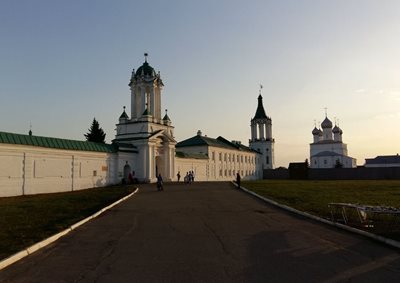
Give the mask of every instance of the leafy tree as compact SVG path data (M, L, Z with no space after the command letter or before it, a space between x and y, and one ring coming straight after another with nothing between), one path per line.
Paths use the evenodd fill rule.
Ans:
M106 134L104 132L102 128L100 128L98 121L94 118L91 126L88 133L83 135L85 136L87 141L99 143L105 143L105 138Z

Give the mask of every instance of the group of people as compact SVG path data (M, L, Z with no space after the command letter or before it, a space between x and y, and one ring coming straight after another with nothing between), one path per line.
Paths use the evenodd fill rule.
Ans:
M194 182L195 174L194 176L194 171L188 171L186 174L186 175L183 180L185 181L183 182L189 184L193 182ZM178 172L177 175L177 181L180 182L181 175L179 170Z
M184 178L184 182L188 184L192 184L190 183L194 182L194 171L191 171L187 172L185 177ZM162 174L158 174L157 179L157 189L158 191L162 191L164 190L163 185L163 179L161 175ZM236 176L236 182L238 186L239 189L240 187L241 177L239 173L237 173ZM180 171L178 171L177 175L177 179L179 183L180 182L181 174L180 176Z
M191 171L187 172L185 177L184 178L184 183L188 184L192 184L190 183L194 182L194 177L195 179L194 171Z

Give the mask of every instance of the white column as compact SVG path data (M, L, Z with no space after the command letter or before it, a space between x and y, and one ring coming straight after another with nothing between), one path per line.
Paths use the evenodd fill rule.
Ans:
M260 140L261 140L265 139L264 126L263 122L262 124L261 122L259 125L260 136Z
M158 120L160 120L161 119L158 114L159 113L158 110L159 107L158 103L157 94L155 87L153 87L154 99L154 106L155 104L154 108L155 106L154 113L154 117Z
M141 90L140 88L137 88L135 92L136 106L136 118L139 118L143 112L143 111L141 112L140 110L142 105L142 101Z
M168 164L169 162L168 167L169 179L172 180L175 176L175 152L174 145L169 144L168 147Z
M144 146L143 148L144 156L143 172L143 176L145 180L145 181L150 180L150 172L149 174L150 168L150 160L149 156L150 154L150 150L148 146Z
M267 126L268 132L268 138L272 139L272 124L270 123L268 123L268 128Z
M153 86L150 90L150 111L153 117L156 117L155 106L155 99L154 90Z
M159 119L163 118L160 116L162 115L161 112L161 90L162 89L158 88L156 90L156 98L157 104L157 108L156 112L157 110L158 119Z
M138 115L142 115L146 108L146 98L145 89L143 86L141 89L141 107L140 114Z
M131 89L131 119L137 118L136 117L137 113L136 108L137 100L136 102L135 90L133 86Z
M152 158L151 156L152 160L152 178L155 178L152 180L156 180L157 176L156 175L156 148L153 144L152 149Z
M254 124L251 124L251 140L254 141L255 139L255 133L254 135L255 129Z

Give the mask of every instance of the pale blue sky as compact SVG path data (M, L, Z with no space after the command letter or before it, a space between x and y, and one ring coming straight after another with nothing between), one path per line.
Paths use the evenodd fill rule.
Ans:
M136 69L144 62L143 53L149 52L149 62L161 75L165 84L162 101L175 127L177 141L193 136L199 130L211 137L223 136L228 139L240 140L247 145L250 134L250 120L256 111L259 83L263 84L264 106L273 123L273 134L276 140L276 166L287 166L290 161L301 161L308 158L314 120L323 121L324 107L328 107L328 118L338 117L351 156L357 158L358 164L363 164L365 158L399 152L400 90L400 1L339 0L335 1L227 1L113 1L1 0L0 5L0 131L27 133L31 122L35 135L83 140L94 116L106 132L108 143L114 138L116 123L124 105L129 109L130 99L128 84L132 68Z

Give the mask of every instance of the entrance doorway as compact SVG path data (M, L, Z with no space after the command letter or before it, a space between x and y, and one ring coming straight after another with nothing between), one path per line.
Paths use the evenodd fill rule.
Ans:
M163 178L167 177L165 175L164 165L163 162L163 158L160 156L156 156L155 160L156 168L154 169L156 169L155 173L156 171L156 175L157 177L160 173Z
M131 168L129 164L127 162L124 167L123 181L124 183L128 183L128 179L129 175L131 172Z

